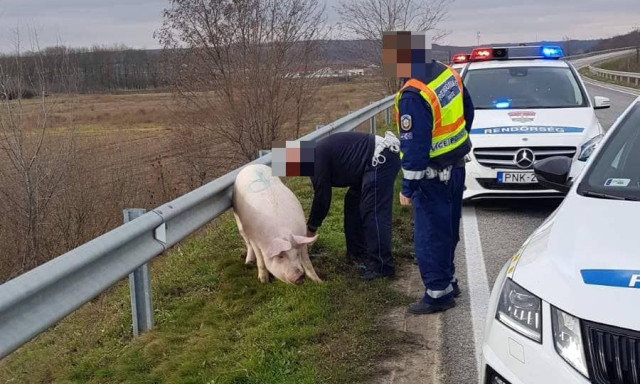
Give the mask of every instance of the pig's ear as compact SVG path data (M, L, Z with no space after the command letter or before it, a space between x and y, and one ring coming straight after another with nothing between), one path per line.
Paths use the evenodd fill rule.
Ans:
M272 258L278 256L280 253L285 252L291 249L293 245L289 241L279 238L275 238L271 243L265 253L265 257Z
M318 237L317 233L315 236L311 237L302 236L296 235L292 235L293 242L298 246L307 245L311 245L317 241Z

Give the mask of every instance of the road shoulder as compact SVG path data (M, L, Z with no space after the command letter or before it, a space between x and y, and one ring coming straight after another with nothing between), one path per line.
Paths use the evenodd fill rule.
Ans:
M407 313L405 305L396 307L381 317L381 321L385 328L405 334L407 342L393 347L394 350L390 357L381 363L383 369L386 373L372 381L373 384L408 384L412 383L441 384L443 375L442 362L443 337L442 339L443 319L443 314L417 316ZM417 266L410 264L405 264L401 268L393 284L393 288L402 294L417 299L422 297L424 290Z

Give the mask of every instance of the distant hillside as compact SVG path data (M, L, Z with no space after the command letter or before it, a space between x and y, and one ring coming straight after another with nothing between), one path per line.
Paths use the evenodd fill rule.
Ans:
M367 59L363 52L367 52L375 43L371 41L361 40L328 40L321 42L328 64L367 64ZM529 42L523 43L526 45L560 45L564 50L566 55L574 55L591 51L601 40L570 40L568 41L551 41ZM458 53L470 53L476 46L458 46L433 44L434 55L440 60L447 60L452 56ZM516 46L520 43L494 43L492 44L482 44L482 46L505 47L512 46Z
M640 46L640 28L627 34L601 40L595 47L594 50L603 50L636 46Z

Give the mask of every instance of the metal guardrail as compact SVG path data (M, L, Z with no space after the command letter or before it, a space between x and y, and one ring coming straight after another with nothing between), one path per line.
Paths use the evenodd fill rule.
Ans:
M0 285L0 358L4 357L66 316L126 276L223 213L231 207L231 194L233 183L242 166L201 187L138 217L133 220L14 279ZM387 110L385 121L390 119L388 111L393 103L393 96L389 96L304 136L299 140L316 140L337 132L351 131L369 120L370 130L375 131L375 120L377 115ZM271 164L271 154L269 153L248 164Z
M623 81L626 79L627 82L633 84L634 82L636 86L640 86L640 73L607 70L590 65L588 67L589 72L593 75L616 81Z

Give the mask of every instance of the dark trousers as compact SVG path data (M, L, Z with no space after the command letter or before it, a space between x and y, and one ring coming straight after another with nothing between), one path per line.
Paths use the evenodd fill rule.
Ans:
M419 187L412 196L412 203L414 207L414 238L416 257L425 288L424 302L432 304L447 302L453 299L453 285L457 284L454 261L455 250L460 238L459 233L465 177L465 169L461 167L452 169L451 178L448 183L442 183L438 178L429 180L425 179L419 181Z
M381 153L386 157L386 162L373 167L369 162L364 174L361 185L350 187L346 194L344 204L344 229L347 246L347 252L364 262L367 268L383 274L391 274L395 272L395 267L391 249L392 227L392 215L395 181L400 168L399 155L386 150Z

